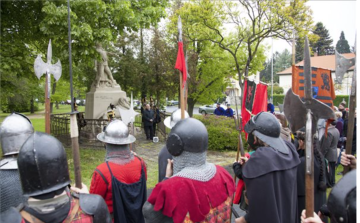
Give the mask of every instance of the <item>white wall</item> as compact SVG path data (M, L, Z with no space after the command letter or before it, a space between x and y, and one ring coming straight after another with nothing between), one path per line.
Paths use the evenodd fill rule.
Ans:
M289 75L279 75L279 86L283 88L284 90L284 94L286 94L287 90L291 88L292 84L292 78L291 74Z

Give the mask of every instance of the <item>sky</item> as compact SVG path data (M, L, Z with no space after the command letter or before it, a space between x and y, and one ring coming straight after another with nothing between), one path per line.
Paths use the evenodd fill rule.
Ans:
M333 46L335 47L338 40L342 31L344 31L345 37L351 47L354 46L355 41L356 27L356 0L333 0L329 1L319 0L309 0L308 4L313 12L313 20L315 25L318 22L322 22L327 30L328 30L333 41ZM291 53L291 45L283 40L273 40L273 52L281 52L285 49L288 49ZM271 56L271 47L267 52L267 57L270 58ZM271 46L271 39L268 39L265 43Z

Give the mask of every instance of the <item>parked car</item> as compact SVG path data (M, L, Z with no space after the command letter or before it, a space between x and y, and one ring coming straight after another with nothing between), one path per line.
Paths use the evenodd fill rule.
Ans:
M200 106L199 109L199 113L203 114L204 115L209 114L213 114L217 106L217 104L211 104L213 105L208 105ZM226 110L228 108L225 105L221 104L220 106Z
M172 101L168 101L167 104L169 106L179 105L178 104L180 103L178 101L170 100Z

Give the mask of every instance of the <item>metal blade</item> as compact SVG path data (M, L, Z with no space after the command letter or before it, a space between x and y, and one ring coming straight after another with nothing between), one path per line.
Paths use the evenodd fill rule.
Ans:
M34 65L34 69L35 73L38 78L39 80L43 74L47 72L46 71L48 68L48 64L43 61L41 56L39 54L35 60Z
M305 101L312 99L312 89L311 70L310 53L308 40L307 36L305 39L304 56L304 93L305 103L307 102Z
M47 63L50 64L51 64L52 54L52 52L51 39L49 41L47 55Z
M284 100L284 113L290 125L291 132L295 132L306 125L306 108L304 104L301 100L299 96L293 93L292 89L290 88L286 94Z
M57 63L50 66L49 72L52 74L53 74L54 77L57 82L60 78L62 73L62 68L60 60L59 59Z
M179 38L179 42L182 42L182 24L180 15L179 14L178 21L178 28Z
M336 64L335 77L335 83L340 84L342 84L342 82L344 75L349 68L355 64L355 57L350 59L345 58L345 57L340 54L335 50L335 60Z

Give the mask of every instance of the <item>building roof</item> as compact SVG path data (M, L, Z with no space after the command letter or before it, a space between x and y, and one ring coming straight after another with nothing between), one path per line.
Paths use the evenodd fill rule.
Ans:
M335 71L336 66L335 63L335 55L326 55L324 56L319 56L311 57L311 66L314 67L326 69L333 71ZM292 68L290 67L276 74L281 75L288 75L292 73ZM355 54L353 53L347 53L343 54L340 55L342 55L346 58L351 58L355 57ZM304 61L303 61L296 63L296 66L302 66L304 65ZM353 66L348 69L349 70L354 70L354 66Z

